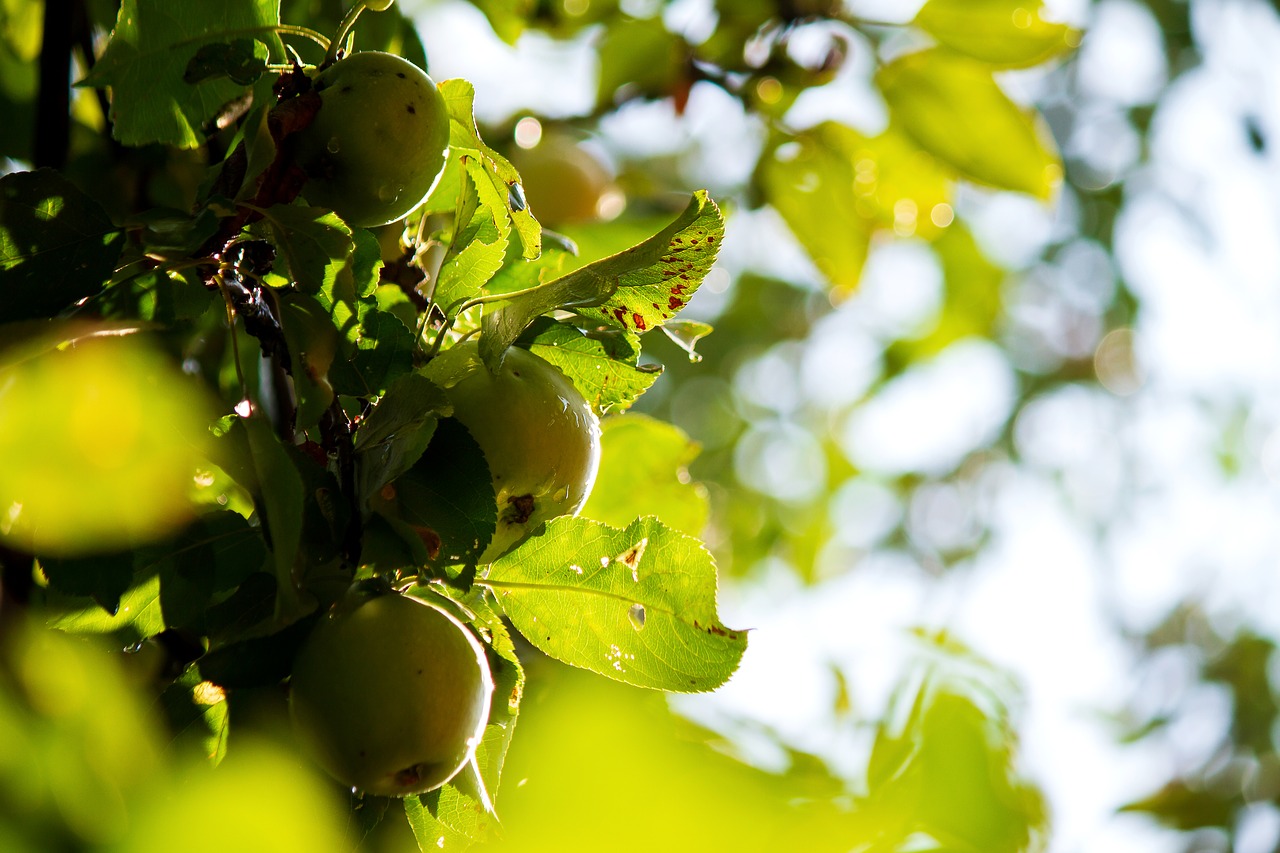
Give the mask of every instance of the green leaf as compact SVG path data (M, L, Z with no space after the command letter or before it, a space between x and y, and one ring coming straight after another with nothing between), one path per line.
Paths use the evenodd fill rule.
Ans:
M746 633L725 628L716 614L716 574L714 561L698 540L676 532L652 517L637 519L624 530L581 518L563 517L548 523L546 530L491 565L482 583L492 588L500 606L518 630L537 648L558 659L632 685L681 692L704 692L722 685L737 667L746 646Z
M299 592L295 571L301 546L305 495L302 477L267 421L257 415L240 420L246 430L257 486L258 509L263 516L276 572L277 588L276 615L281 622L292 622L306 610Z
M463 156L464 191L460 199L454 235L438 275L433 298L447 313L455 304L475 296L502 266L507 249L510 223L505 207L507 194L499 195L478 160L469 156Z
M500 308L482 317L481 355L490 366L500 363L501 355L535 318L558 308L574 309L607 326L643 332L662 325L684 307L711 268L724 235L724 221L720 211L704 190L695 192L684 212L667 228L637 246L572 271L535 290L505 301Z
M165 543L140 549L135 559L138 576L158 574L161 580L160 601L166 627L193 628L203 633L208 609L219 595L235 588L250 575L263 567L267 555L261 531L251 527L243 517L232 511L219 511L199 518L179 536Z
M541 250L541 228L525 203L518 172L509 160L487 145L481 138L474 117L474 86L463 79L451 79L438 84L451 120L450 147L450 161L461 161L462 157L474 158L483 168L484 176L500 198L522 244L524 257L531 259L538 257ZM440 183L448 178L447 170Z
M342 356L339 351L342 340L332 317L312 295L290 291L279 293L280 321L289 353L294 392L296 396L296 428L304 431L315 427L334 399L334 390L328 376L333 360Z
M1015 105L996 84L990 66L942 49L929 49L902 56L879 69L875 80L887 103L892 124L911 136L921 147L974 181L1049 199L1062 179L1063 169L1047 133L1032 114Z
M348 261L335 281L332 297L347 300L369 297L374 294L380 283L380 272L384 265L377 237L369 229L353 229L354 248Z
M413 466L423 454L431 440L439 417L451 415L451 407L444 392L428 379L418 373L409 373L392 382L370 414L362 420L355 434L354 444L357 472L357 491L362 506L372 496Z
M433 849L456 850L465 850L473 844L473 833L477 833L479 820L483 816L483 812L474 801L459 792L456 787L451 784L427 794L403 798L403 807L410 826L420 850L429 851Z
M665 27L662 16L640 20L624 20L607 28L599 45L600 67L597 102L602 107L612 107L617 91L625 87L635 88L648 97L659 98L668 95L684 71L688 45Z
M239 38L231 41L202 45L188 63L183 75L184 83L193 84L225 76L239 86L250 86L265 72L267 64L265 57L257 55L257 42L247 38Z
M204 141L199 128L228 103L242 95L245 88L227 80L208 79L194 85L183 80L185 72L202 44L221 40L233 31L278 25L279 0L224 0L214 3L174 3L169 0L122 0L117 22L105 51L81 84L112 89L111 113L113 136L125 145L138 146L157 142L192 149ZM278 56L284 56L277 36L263 32Z
M391 507L380 507L392 518L410 526L426 545L430 565L473 564L487 546L497 525L497 502L489 469L481 449L464 426L453 418L439 420L427 449L410 469L393 483L394 497Z
M928 0L919 11L913 23L933 36L940 44L979 60L1002 67L1016 68L1036 65L1071 50L1080 43L1080 33L1064 24L1046 21L1040 16L1044 5L1040 0Z
M625 526L631 519L655 511L664 525L695 537L703 531L709 515L709 501L705 486L691 481L687 467L699 454L700 446L674 425L640 414L622 414L601 421L601 460L596 482L581 512L583 516L617 527Z
M474 0L473 4L483 12L495 33L508 44L514 45L525 29L527 23L537 8L537 0Z
M356 351L351 361L351 365L359 376L363 389L353 392L340 389L340 393L353 393L358 396L367 396L379 393L398 377L410 371L413 365L414 335L396 315L385 311L373 309L363 314L356 343Z
M241 688L264 687L278 684L288 676L298 650L309 635L320 615L311 614L274 633L229 644L212 650L200 659L201 672L207 680L226 688Z
M229 715L225 692L203 679L198 668L193 665L164 689L159 698L159 705L163 710L171 731L176 734L169 748L185 746L199 756L216 765L225 757L229 730Z
M71 602L53 602L48 608L50 616L47 622L49 627L72 633L94 634L113 633L125 642L140 641L163 632L166 628L160 601L161 583L159 575L153 575L128 589L120 599L118 607L114 613L107 613L98 604L79 601Z
M259 211L270 224L275 243L284 255L295 283L302 292L313 293L332 288L339 273L346 267L354 249L352 230L335 214L327 209L292 205L276 205Z
M59 591L71 596L90 597L109 613L117 613L121 597L132 584L134 571L134 556L132 551L78 558L41 558L40 563L41 570L51 585Z
M662 370L657 366L637 366L640 348L637 336L628 330L608 330L596 335L587 335L576 328L547 318L538 318L528 331L528 347L530 351L559 368L574 384L598 415L611 411L624 411L656 381Z
M779 145L760 159L759 178L768 200L826 278L839 290L848 293L857 287L868 252L871 232L870 211L858 204L855 165L847 154L824 137L839 134L837 130L823 126Z
M124 245L124 235L115 227L101 206L54 170L43 169L33 172L16 172L0 178L0 322L51 316L74 303L101 290L112 271Z

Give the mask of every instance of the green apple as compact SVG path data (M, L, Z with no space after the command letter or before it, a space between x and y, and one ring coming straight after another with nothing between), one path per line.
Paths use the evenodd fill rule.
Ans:
M322 618L297 655L290 680L290 713L297 733L321 767L342 783L376 796L405 796L437 789L454 777L472 758L487 724L494 685L482 645L462 623L443 610L420 599L392 592L369 594L356 586Z
M333 209L349 226L377 227L401 219L426 199L443 170L449 143L449 120L444 101L432 79L411 62L393 54L371 51L355 53L322 71L314 81L322 103L311 124L294 135L295 160L309 177L302 191L309 203Z
M480 358L477 341L471 339L436 356L423 372L446 391L456 417L468 430L486 456L497 500L498 520L492 539L479 561L488 564L512 548L543 523L558 516L575 514L586 500L595 481L600 459L600 431L598 419L574 384L556 367L521 347L510 347L498 373L491 373Z
M531 149L518 148L511 152L511 162L517 168L530 209L541 222L553 226L571 225L597 221L602 218L601 203L607 193L618 194L608 169L588 151L563 133L554 131L547 134Z

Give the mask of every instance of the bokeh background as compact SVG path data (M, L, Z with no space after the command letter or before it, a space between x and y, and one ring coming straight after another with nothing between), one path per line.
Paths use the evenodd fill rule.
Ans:
M720 568L722 621L753 632L741 670L716 694L672 698L615 685L528 654L529 682L498 802L509 850L791 850L1105 853L1280 850L1278 503L1280 484L1280 3L1261 0L1054 0L1041 4L972 0L974 21L1009 9L1015 28L1047 35L1043 56L982 60L1058 164L1038 172L997 132L976 178L909 140L877 81L886 64L934 43L913 0L400 0L421 42L380 31L376 37L426 63L434 79L469 78L483 137L517 161L534 211L591 260L628 246L667 223L695 189L708 188L728 216L727 236L717 265L683 315L715 327L691 353L655 332L645 337L645 356L666 372L635 410L675 423L691 440L686 474L706 495L661 509L699 527ZM67 174L117 214L143 203L183 206L198 155L107 149L96 93L80 90ZM0 0L0 172L29 168L41 2ZM47 743L77 769L76 737L112 741L144 714L108 680L52 714ZM239 786L268 800L298 768L270 749L246 757L215 791L187 785L190 812ZM942 130L981 136L999 111L943 93ZM0 701L0 769L14 778L27 759L12 738L26 712ZM281 18L316 23L341 12L330 0L284 0ZM401 824L368 840L389 850L412 843ZM158 809L154 839L184 831ZM310 843L328 850L335 833L321 820ZM967 45L978 53L1000 43L979 29ZM137 755L116 774L150 772ZM66 651L69 672L97 667ZM96 789L66 784L79 803ZM274 826L255 811L242 826Z
M471 3L422 3L417 14L433 74L473 79L481 119L519 142L518 128L570 135L609 167L627 201L620 220L640 219L670 194L707 185L730 213L721 263L688 309L716 328L692 365L676 347L645 349L668 370L640 407L680 426L702 447L689 472L711 491L710 540L722 573L721 604L727 624L755 628L741 672L719 693L670 701L678 716L714 732L721 750L787 780L794 797L823 797L813 764L864 797L876 738L929 679L953 684L987 713L986 750L958 759L936 797L957 797L1006 748L1021 779L1042 793L1050 851L1273 851L1280 843L1274 690L1277 598L1280 342L1280 74L1277 6L1258 0L1049 2L1043 16L1084 30L1079 50L1043 65L998 75L1007 94L1042 111L1065 164L1065 181L1051 202L963 183L955 188L953 233L922 238L908 225L876 230L855 288L835 290L777 210L762 199L757 164L774 122L798 130L832 118L873 136L889 121L872 79L879 58L910 49L919 35L860 22L910 22L919 2L846 2L840 17L797 26L788 49L801 65L843 40L840 69L781 113L765 117L708 80L668 98L638 97L601 113L598 81L622 60L601 54L601 26L528 31L508 45ZM654 778L653 743L601 756L568 744L586 716L614 732L635 725L606 686L566 701L556 674L542 712L536 669L522 735L514 747L506 806L549 819L554 803L596 788L597 757L613 768L596 808L632 800L636 824L654 821L672 803L649 792L684 784ZM696 45L713 39L730 3L620 3ZM759 807L745 802L701 808L708 847L730 848L727 831ZM995 830L918 849L1011 849ZM716 777L702 759L667 758L672 775ZM1038 821L1036 809L999 795L1004 820ZM587 247L605 228L582 224L562 228ZM564 778L549 773L546 756L564 750ZM844 848L866 843L850 819ZM603 832L647 833L604 820Z

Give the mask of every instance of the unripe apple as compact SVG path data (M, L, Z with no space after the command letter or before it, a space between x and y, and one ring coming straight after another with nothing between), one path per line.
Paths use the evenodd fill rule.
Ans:
M562 132L549 132L531 149L518 148L511 153L511 161L520 173L522 186L532 213L543 223L554 227L598 221L602 218L602 199L608 194L620 198L609 171L594 155Z
M449 142L449 121L444 101L432 79L411 62L393 54L371 51L355 53L322 71L314 81L322 103L311 124L294 135L296 160L308 177L302 193L310 203L332 209L350 226L374 227L401 219L426 199L443 170Z
M595 481L600 459L600 431L598 419L573 383L560 370L543 359L519 347L509 348L498 374L491 373L481 359L476 340L468 340L438 355L425 369L425 374L445 390L457 419L465 426L485 454L497 499L498 523L489 545L479 559L481 563L491 562L516 545L541 524L558 516L576 514L588 496Z
M290 713L298 734L320 766L343 784L377 796L405 796L437 789L454 777L472 757L486 727L494 688L483 647L471 632L451 614L420 599L392 592L370 594L356 587L320 620L295 659L290 684Z

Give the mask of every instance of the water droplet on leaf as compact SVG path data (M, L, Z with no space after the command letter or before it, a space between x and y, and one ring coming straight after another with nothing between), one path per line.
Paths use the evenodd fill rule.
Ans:
M646 612L645 608L642 604L636 603L631 606L628 611L628 617L635 629L640 630L644 627L646 618Z

